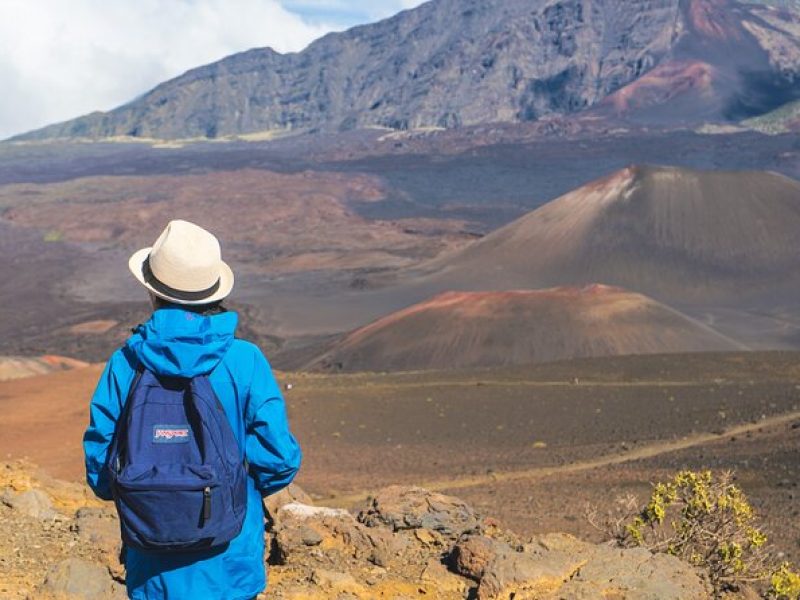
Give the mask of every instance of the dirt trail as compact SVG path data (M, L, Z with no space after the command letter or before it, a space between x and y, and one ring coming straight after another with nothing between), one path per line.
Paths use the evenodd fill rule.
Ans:
M550 388L554 387L577 388L583 387L636 388L644 387L649 388L657 387L700 388L715 385L719 387L732 386L741 386L741 381L722 381L660 380L622 381L597 381L591 380L565 381L546 381L524 380L517 381L484 379L454 380L443 379L428 381L410 381L386 383L378 383L370 382L365 385L371 390L391 390L421 388L446 387L472 388L477 386L509 388L515 387Z
M800 419L800 410L762 419L754 423L741 424L727 429L720 433L703 433L692 435L673 441L662 441L639 447L623 453L612 453L589 460L576 462L557 466L508 471L499 471L484 475L459 478L434 480L420 483L421 487L434 491L450 491L501 482L530 479L539 479L557 475L571 474L648 458L699 446L733 436L738 436L761 429L784 425ZM334 496L324 500L325 505L340 507L348 507L365 500L371 495L367 490L357 493Z

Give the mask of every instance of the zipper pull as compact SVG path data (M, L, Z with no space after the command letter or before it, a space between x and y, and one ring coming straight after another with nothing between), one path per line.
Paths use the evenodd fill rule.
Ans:
M205 487L203 491L203 497L204 495L203 504L203 520L208 521L211 516L211 487Z

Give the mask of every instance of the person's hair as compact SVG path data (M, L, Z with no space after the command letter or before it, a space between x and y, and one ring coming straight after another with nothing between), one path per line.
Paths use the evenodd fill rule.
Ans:
M227 312L227 308L223 305L222 301L199 305L187 305L174 303L154 295L152 295L153 306L155 310L165 308L178 308L201 315L208 316Z

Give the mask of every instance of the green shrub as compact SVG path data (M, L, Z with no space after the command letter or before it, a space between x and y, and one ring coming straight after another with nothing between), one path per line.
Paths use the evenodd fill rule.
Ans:
M607 533L622 547L644 546L654 552L668 553L706 571L718 598L723 592L737 590L744 584L756 584L762 586L765 597L777 600L800 600L800 576L786 563L778 564L767 545L767 536L762 530L751 505L739 487L734 484L731 472L722 473L715 478L710 471L696 472L686 470L680 472L670 481L654 484L649 500L642 508L633 496L623 500L620 508L599 524L596 509L589 513L590 522Z
M59 242L63 240L63 232L56 230L51 230L44 234L43 241L46 242Z

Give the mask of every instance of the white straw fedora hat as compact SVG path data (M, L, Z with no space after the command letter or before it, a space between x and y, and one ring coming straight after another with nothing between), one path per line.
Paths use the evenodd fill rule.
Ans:
M195 224L182 220L172 220L165 228L152 247L144 248L134 253L129 260L129 269L140 282L155 295L170 302L187 305L197 305L217 302L227 297L233 288L234 276L229 266L221 260L220 242L209 232Z

